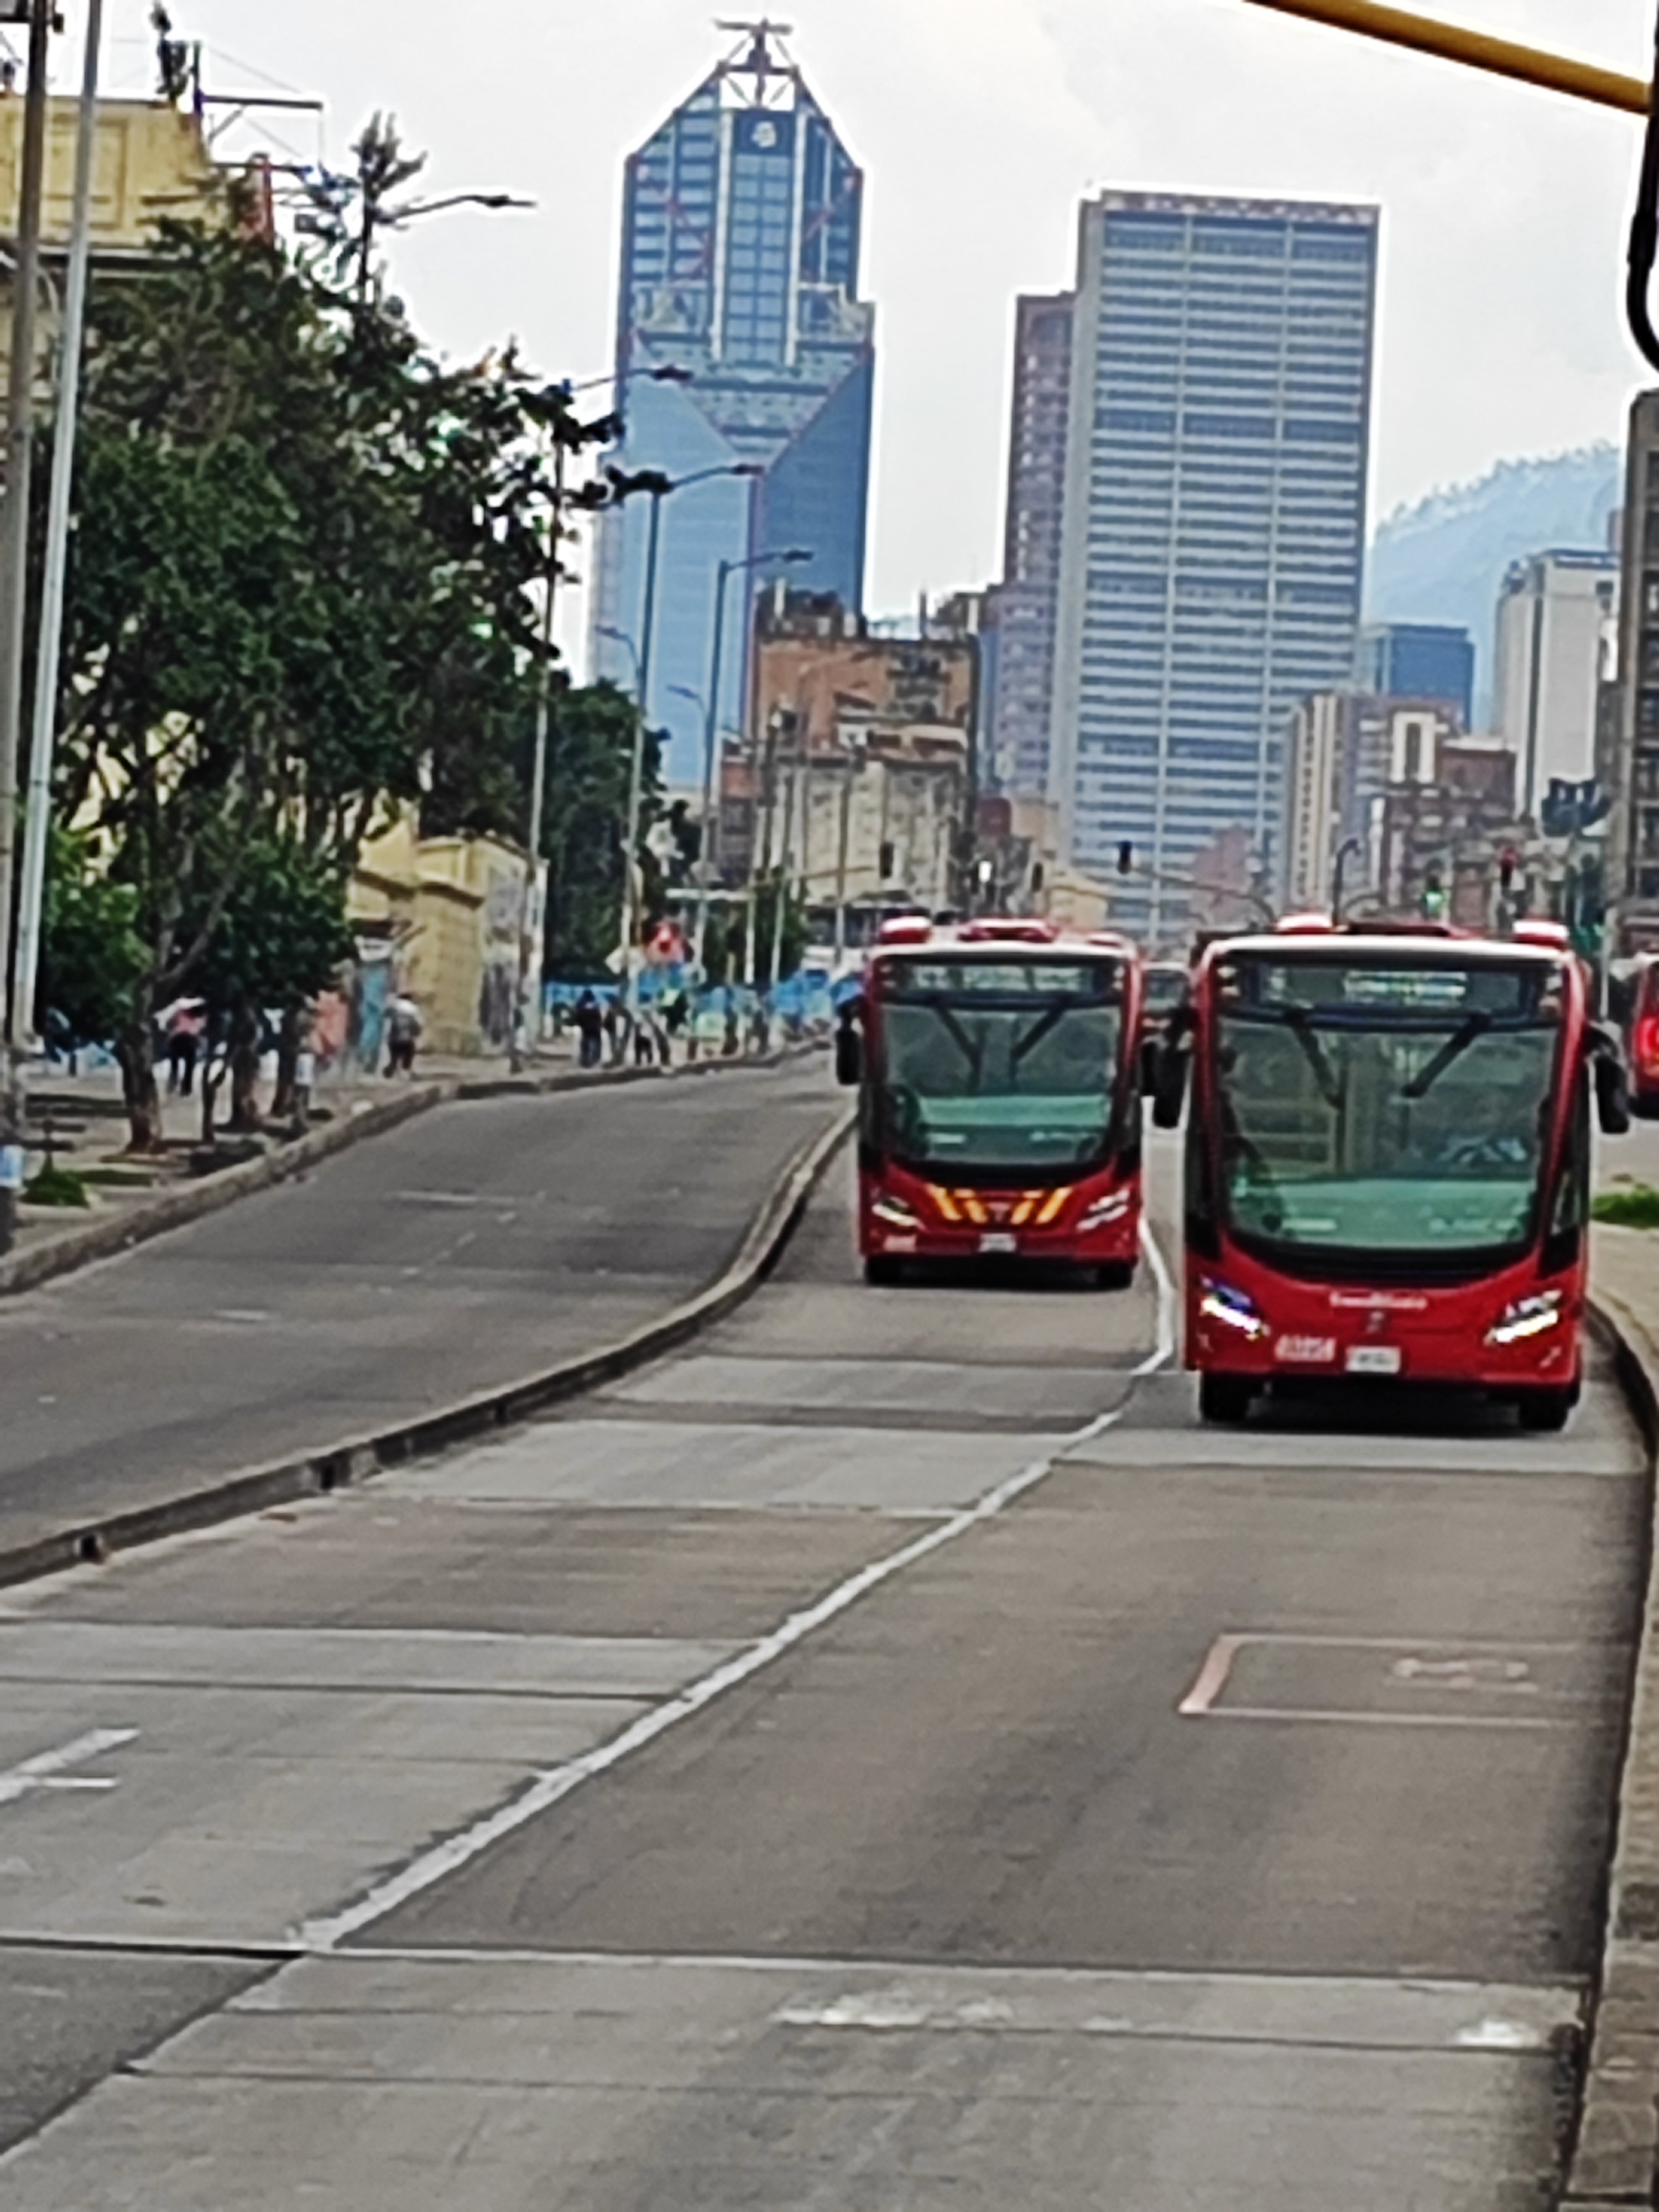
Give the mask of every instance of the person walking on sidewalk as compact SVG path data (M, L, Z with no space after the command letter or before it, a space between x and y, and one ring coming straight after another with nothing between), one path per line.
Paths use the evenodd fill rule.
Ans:
M585 988L575 1006L574 1018L579 1037L579 1066L585 1070L599 1066L601 1055L605 1020L603 1010L591 988Z
M418 1005L406 992L399 992L391 999L387 1011L386 1030L388 1055L386 1073L390 1078L401 1073L413 1076L415 1058L422 1025Z
M204 1025L204 1018L200 1000L180 1002L171 1010L167 1018L165 1036L167 1066L167 1088L169 1094L189 1098L192 1094L194 1079Z

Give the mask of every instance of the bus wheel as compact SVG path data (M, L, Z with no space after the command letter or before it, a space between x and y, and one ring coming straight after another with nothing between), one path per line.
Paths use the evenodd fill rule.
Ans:
M1199 1408L1200 1417L1205 1422L1237 1425L1247 1419L1255 1389L1248 1378L1207 1372L1200 1375Z
M1523 1391L1516 1402L1522 1429L1536 1433L1558 1433L1565 1430L1576 1401L1577 1392L1567 1389L1543 1389Z
M1133 1261L1098 1263L1091 1271L1095 1285L1103 1291L1119 1291L1128 1290L1133 1285L1136 1270Z
M885 1255L872 1255L866 1258L863 1264L864 1279L866 1284L874 1286L890 1286L898 1284L902 1278L902 1263L895 1256Z

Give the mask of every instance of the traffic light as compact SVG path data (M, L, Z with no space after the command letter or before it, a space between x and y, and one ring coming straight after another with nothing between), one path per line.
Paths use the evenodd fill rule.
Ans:
M1499 886L1504 896L1508 898L1512 890L1516 873L1520 860L1520 854L1512 845L1504 848L1499 858Z
M1431 867L1427 872L1421 897L1421 910L1425 918L1431 921L1443 920L1447 906L1447 896L1438 867Z
M896 848L893 841L884 841L880 843L878 858L880 878L884 881L890 879L893 872L896 858Z
M1116 866L1117 872L1121 877L1127 877L1132 873L1133 866L1133 846L1131 841L1124 840L1118 844Z

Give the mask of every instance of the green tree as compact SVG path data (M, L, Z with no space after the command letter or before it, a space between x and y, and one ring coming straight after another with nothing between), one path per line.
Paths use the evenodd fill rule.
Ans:
M549 864L548 973L574 980L592 980L606 974L620 936L623 883L622 856L635 726L635 703L614 684L605 683L556 691L550 725L548 778L541 849ZM642 781L641 846L660 805L660 737L647 732ZM662 911L654 862L646 853L646 918Z
M345 916L345 884L329 861L308 851L297 834L289 830L256 838L243 854L233 885L192 972L192 991L205 1001L209 1039L223 1048L231 1081L230 1128L246 1133L258 1126L255 1084L269 1018L302 1014L315 994L328 987L354 948ZM202 1089L204 1141L212 1141L217 1085L204 1073Z
M70 1053L112 1042L125 1019L133 988L145 969L147 948L137 927L137 896L130 885L111 882L97 867L87 840L58 828L51 832L43 914L42 950L35 1012L36 1024L56 1048Z

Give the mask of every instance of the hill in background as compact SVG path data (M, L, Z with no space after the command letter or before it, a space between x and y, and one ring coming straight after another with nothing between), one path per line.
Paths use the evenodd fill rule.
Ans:
M1366 567L1366 620L1451 623L1468 628L1478 646L1475 718L1478 727L1489 723L1496 605L1503 577L1513 561L1550 548L1598 550L1607 546L1609 520L1623 501L1623 456L1615 446L1606 444L1550 459L1503 463L1479 482L1431 495L1412 507L1396 510L1377 528Z

